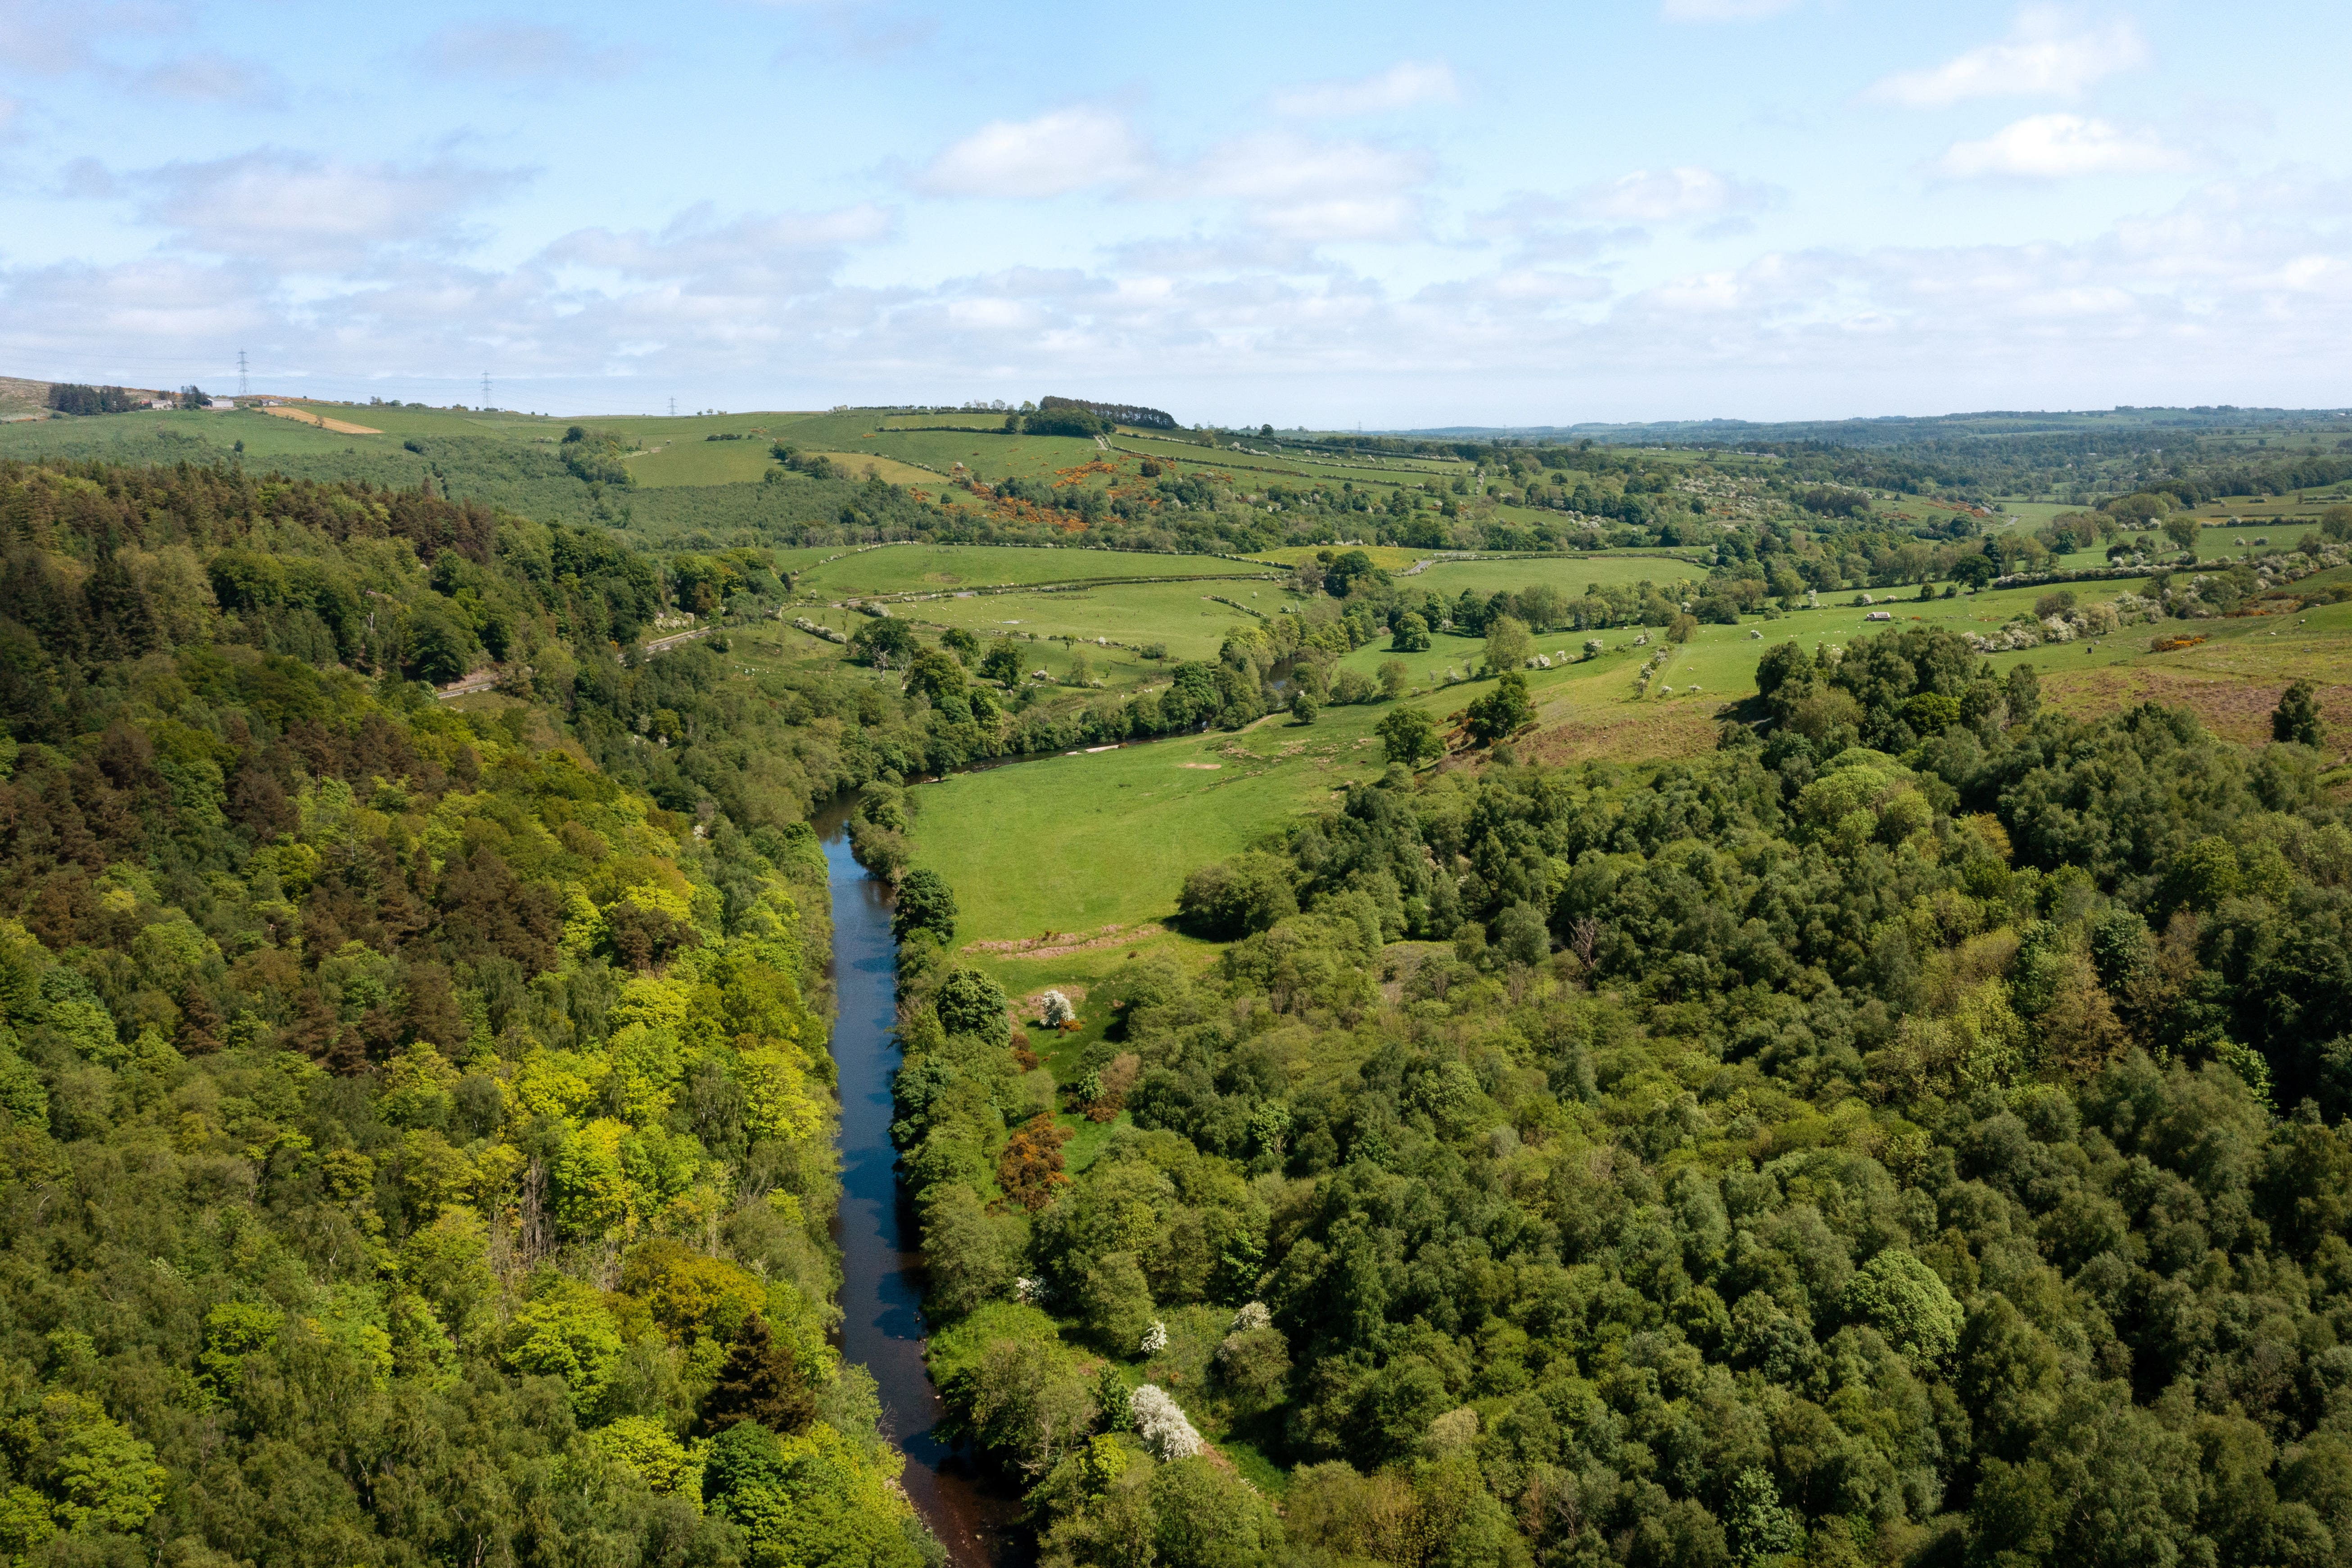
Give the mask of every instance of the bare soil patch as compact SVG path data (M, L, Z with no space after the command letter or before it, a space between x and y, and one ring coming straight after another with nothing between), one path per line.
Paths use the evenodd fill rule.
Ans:
M376 435L383 433L379 429L325 416L310 410L280 405L263 407L261 411L274 416L289 418L334 433L352 435Z

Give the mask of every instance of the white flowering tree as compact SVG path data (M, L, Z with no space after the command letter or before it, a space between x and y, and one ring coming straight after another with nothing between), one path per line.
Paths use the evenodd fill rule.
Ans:
M1138 1436L1162 1462L1194 1457L1205 1447L1202 1439L1172 1397L1156 1384L1145 1384L1136 1388L1129 1396L1129 1409Z

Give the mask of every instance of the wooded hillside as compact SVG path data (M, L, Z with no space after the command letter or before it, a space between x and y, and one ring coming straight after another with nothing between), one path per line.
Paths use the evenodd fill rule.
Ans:
M1696 763L1389 773L1187 886L1192 918L1236 938L1205 973L1149 955L1094 988L1082 1052L1039 1068L1052 1034L1007 1035L992 982L950 955L952 907L908 937L900 1133L923 1208L942 1332L931 1359L964 1429L1027 1489L1051 1563L2336 1563L2352 1544L2352 1410L2343 1396L2352 1321L2352 831L2301 743L2246 752L2153 705L2089 721L2039 710L2032 673L1995 681L1949 633L1918 631L1766 656L1775 724Z
M824 872L795 799L740 823L658 766L637 765L676 810L601 767L575 732L632 734L600 701L631 713L650 675L614 658L663 606L663 575L625 547L412 491L289 482L224 469L9 468L0 471L0 1544L20 1563L541 1563L923 1562L936 1551L897 1491L869 1380L831 1351L832 1078L823 1015ZM514 696L459 713L412 679L458 675L488 657L530 669Z

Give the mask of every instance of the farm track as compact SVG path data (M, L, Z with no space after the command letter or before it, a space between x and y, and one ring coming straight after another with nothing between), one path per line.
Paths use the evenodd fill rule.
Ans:
M646 643L644 653L649 658L682 646L690 641L709 635L715 628L706 626L675 634Z

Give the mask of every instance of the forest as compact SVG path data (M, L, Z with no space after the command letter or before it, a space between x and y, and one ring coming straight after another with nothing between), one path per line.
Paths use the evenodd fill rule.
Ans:
M612 653L664 610L664 574L621 544L431 495L208 468L0 468L0 701L9 723L0 770L0 1547L17 1563L937 1563L940 1550L907 1505L870 1376L834 1352L835 1110L826 1039L824 874L801 806L859 766L833 742L862 700L817 678L760 704L800 740L726 807L698 787L710 652L625 665ZM494 650L530 663L521 693L458 712L421 681Z
M1047 1564L2321 1564L2352 1561L2351 1146L2339 1129L2352 1103L2352 825L2318 784L2317 729L2287 713L2281 742L2250 752L2154 704L2086 720L2045 710L2030 666L1996 679L1948 632L1916 630L1763 656L1760 708L1703 759L1646 764L1520 765L1501 746L1483 769L1391 770L1187 884L1186 910L1227 944L1205 971L1147 954L1092 991L1106 1021L1076 1061L1044 1065L1062 1026L956 960L954 901L910 873L901 908L899 1138L931 1265L932 1368L961 1431L1024 1497ZM1080 1163L1056 1115L1096 1128Z

